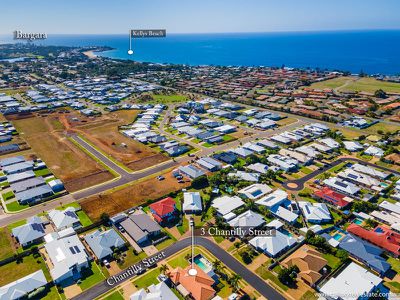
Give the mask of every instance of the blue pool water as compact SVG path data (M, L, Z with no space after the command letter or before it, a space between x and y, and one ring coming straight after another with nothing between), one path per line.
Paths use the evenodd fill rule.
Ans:
M342 234L338 233L336 233L333 237L334 239L338 241L342 238Z
M360 225L364 222L363 221L359 219L356 219L352 222L358 225Z
M208 270L207 269L207 266L201 261L200 257L196 257L194 260L195 264L196 264L204 271Z

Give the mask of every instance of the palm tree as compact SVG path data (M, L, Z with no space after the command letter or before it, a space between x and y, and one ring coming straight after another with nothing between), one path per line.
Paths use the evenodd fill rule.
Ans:
M214 260L212 264L214 270L217 272L220 270L221 266L221 261L217 260Z
M160 272L165 275L168 271L169 269L169 268L166 264L162 264L160 267Z
M233 290L233 291L237 291L239 288L239 281L242 279L240 275L236 274L235 274L231 276L229 280L229 283Z

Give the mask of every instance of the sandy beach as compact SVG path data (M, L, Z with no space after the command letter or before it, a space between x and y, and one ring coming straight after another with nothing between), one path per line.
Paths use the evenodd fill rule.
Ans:
M97 57L92 50L87 51L83 52L83 54L92 59Z

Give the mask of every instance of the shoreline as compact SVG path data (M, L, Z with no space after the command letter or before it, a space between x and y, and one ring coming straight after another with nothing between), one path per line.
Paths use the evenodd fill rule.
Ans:
M97 56L98 55L94 54L94 51L92 50L88 50L90 51L81 52L89 58L92 59L97 58Z

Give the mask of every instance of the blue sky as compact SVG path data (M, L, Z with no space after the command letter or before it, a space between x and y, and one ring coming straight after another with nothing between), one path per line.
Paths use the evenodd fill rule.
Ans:
M9 34L18 29L27 32L66 33L92 33L96 34L125 33L131 28L165 28L170 33L244 32L297 31L372 29L400 29L400 1L396 0L196 0L80 0L42 0L38 1L26 0L2 0L0 4L0 34Z

